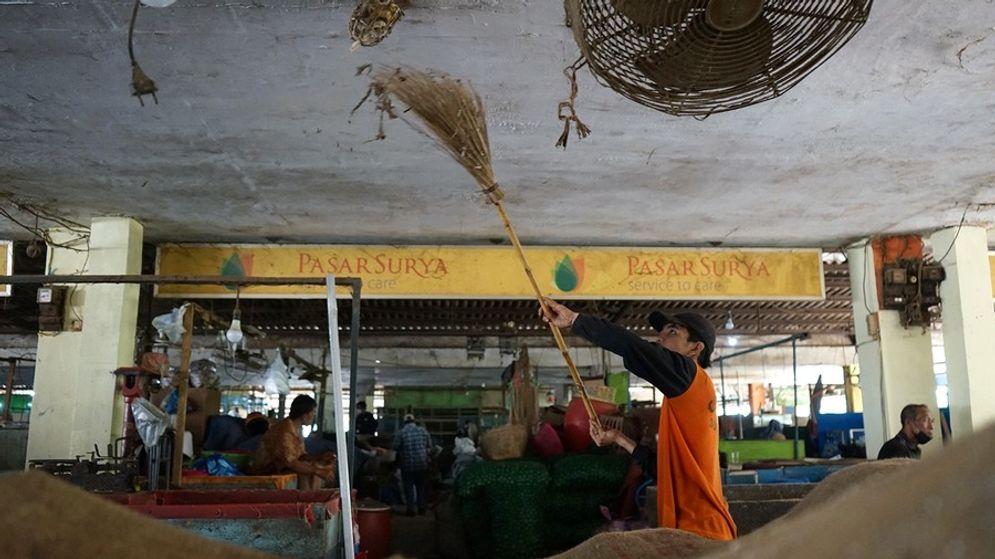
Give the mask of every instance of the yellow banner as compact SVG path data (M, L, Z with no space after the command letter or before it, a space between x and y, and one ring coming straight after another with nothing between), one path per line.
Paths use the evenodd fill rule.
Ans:
M445 246L215 245L162 245L158 249L157 273L161 275L190 276L272 277L296 278L334 276L361 278L363 298L493 298L526 299L534 296L513 247ZM542 292L561 299L653 299L823 299L824 287L820 250L767 250L763 249L721 250L634 248L526 247L525 253ZM261 286L244 288L240 295L246 297L324 297L323 286ZM159 297L234 297L233 286L163 285L156 290ZM337 292L346 297L349 289L343 287Z
M4 275L12 275L13 253L13 241L0 240L0 271ZM0 284L0 297L11 296L11 286L9 285Z

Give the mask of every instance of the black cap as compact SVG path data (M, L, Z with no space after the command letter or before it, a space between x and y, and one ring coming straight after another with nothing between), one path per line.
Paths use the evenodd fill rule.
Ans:
M702 341L705 346L703 363L710 363L710 357L715 345L716 332L714 326L700 314L692 312L682 312L671 315L667 315L659 311L653 311L649 317L649 322L653 328L660 332L666 324L677 324L683 326L693 333Z

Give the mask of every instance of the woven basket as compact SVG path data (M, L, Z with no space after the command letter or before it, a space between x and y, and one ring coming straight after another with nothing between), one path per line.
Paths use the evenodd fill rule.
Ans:
M528 438L528 429L523 425L509 425L490 429L481 436L481 446L484 456L491 460L503 460L520 458L525 454Z

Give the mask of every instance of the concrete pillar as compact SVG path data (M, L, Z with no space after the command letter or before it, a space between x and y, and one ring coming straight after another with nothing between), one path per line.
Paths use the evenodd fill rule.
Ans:
M860 242L847 248L850 275L863 407L867 454L869 458L875 458L883 443L894 436L901 428L900 413L904 406L911 403L923 403L929 406L933 414L937 414L935 373L934 375L930 331L921 327L903 328L897 311L879 310L877 285L871 242ZM922 446L923 455L927 456L940 450L940 443Z
M935 258L940 259L947 276L939 288L942 301L942 329L948 381L951 428L954 438L962 438L995 420L995 376L991 373L995 358L995 318L986 231L981 227L966 226L941 230L932 235L931 240Z
M67 458L89 453L96 443L102 454L113 440L121 435L123 424L123 404L116 389L116 378L110 373L118 367L133 364L139 292L138 285L82 284L72 288L66 313L69 331L39 334L35 384L35 398L28 444L28 459ZM48 274L139 274L141 267L142 225L129 218L96 218L92 221L88 246L81 246L82 253L50 246ZM62 233L55 233L55 240L70 238Z

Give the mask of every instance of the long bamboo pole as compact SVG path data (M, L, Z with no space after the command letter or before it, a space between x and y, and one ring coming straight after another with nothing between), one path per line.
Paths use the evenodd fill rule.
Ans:
M528 262L520 241L500 200L492 196L490 200L495 206L502 220L543 312L548 314L548 307ZM600 421L598 417L578 371L570 355L564 338L559 328L550 322L548 324L558 348L566 363L572 379L579 392L586 410L590 418L600 426Z
M192 335L194 316L194 304L187 304L183 318L184 333L182 343L181 362L177 378L178 404L171 470L171 485L178 488L182 483L183 444L186 424L186 416L188 397L189 371L192 348Z

